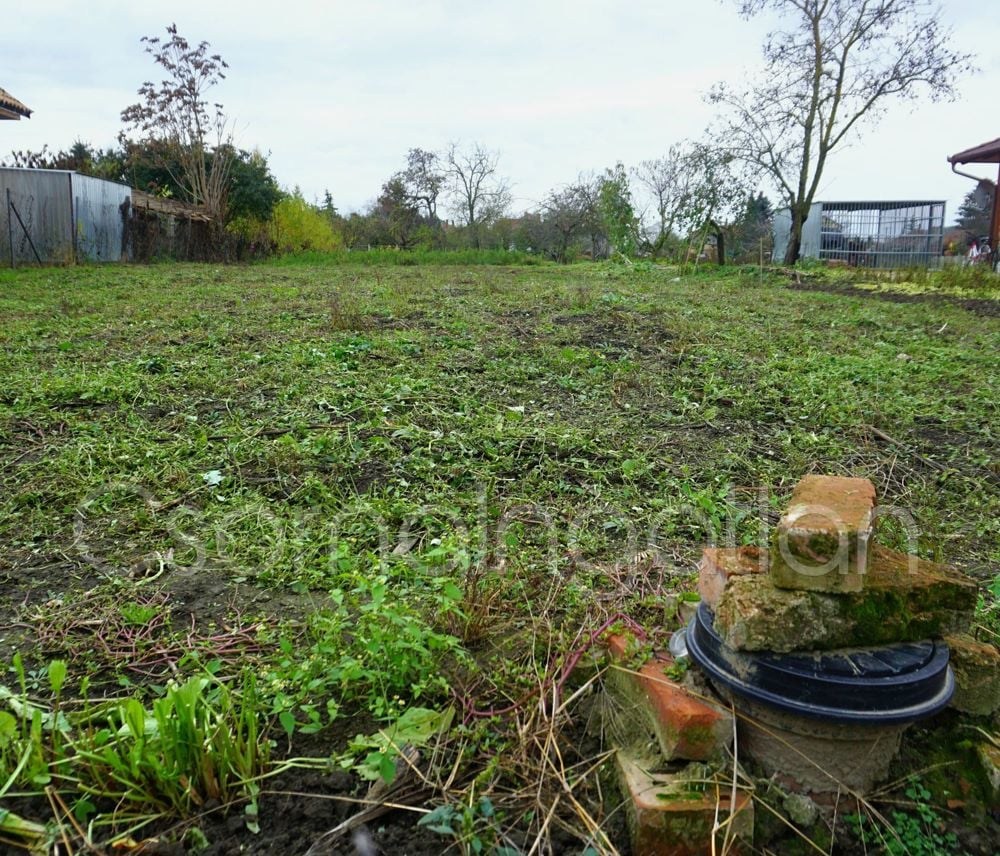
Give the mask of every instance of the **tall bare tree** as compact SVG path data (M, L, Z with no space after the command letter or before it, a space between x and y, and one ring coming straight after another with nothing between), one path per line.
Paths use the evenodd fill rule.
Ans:
M451 181L451 187L455 200L455 208L459 217L469 230L473 246L479 249L481 240L480 229L483 224L487 225L503 215L510 204L511 198L509 181L498 174L499 153L488 149L477 142L462 150L457 143L451 143L445 156L445 169Z
M725 117L715 136L726 150L767 175L791 210L791 231L785 261L791 265L799 256L802 231L829 157L866 120L877 119L892 101L928 96L933 100L954 98L957 76L972 69L970 55L951 49L949 31L942 25L940 7L926 0L738 0L742 16L748 18L767 9L778 12L788 26L769 33L763 47L765 67L757 82L736 91L720 84L709 98L724 109Z
M235 152L228 123L220 103L209 104L207 92L224 78L228 65L219 54L209 54L209 43L204 41L192 46L179 32L175 23L167 27L167 38L143 37L145 48L166 76L159 84L147 81L138 90L140 101L126 108L120 116L126 127L121 136L126 150L140 148L145 153L159 153L162 163L156 165L168 170L174 183L184 191L189 201L206 209L219 229L224 222L229 174ZM143 143L139 148L129 143Z

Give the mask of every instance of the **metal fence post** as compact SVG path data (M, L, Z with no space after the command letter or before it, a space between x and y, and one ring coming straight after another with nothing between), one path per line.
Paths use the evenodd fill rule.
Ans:
M15 267L15 261L13 235L13 228L11 216L11 209L12 205L10 188L8 187L6 191L7 219L8 223L8 231L10 254L10 265L13 270Z

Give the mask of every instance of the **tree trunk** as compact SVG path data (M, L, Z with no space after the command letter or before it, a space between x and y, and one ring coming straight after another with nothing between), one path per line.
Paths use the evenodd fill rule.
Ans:
M798 206L791 207L791 224L789 237L784 260L785 265L792 266L798 261L801 248L803 226L807 217L808 212L804 215Z
M721 266L725 265L726 261L725 237L723 229L717 224L712 221L708 222L713 231L716 244L717 260L717 264Z

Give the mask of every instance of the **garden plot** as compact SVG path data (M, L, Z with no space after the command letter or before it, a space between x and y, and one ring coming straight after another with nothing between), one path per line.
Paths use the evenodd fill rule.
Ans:
M626 614L655 638L677 628L705 541L757 542L806 472L870 477L882 501L905 509L914 525L885 524L881 542L960 566L984 586L980 622L995 641L998 615L988 588L1000 560L997 355L1000 325L987 294L968 306L946 296L893 302L860 289L844 294L789 288L787 278L735 271L683 273L649 266L361 267L315 265L221 267L189 265L24 271L0 275L0 648L9 721L0 719L0 784L4 807L31 823L22 834L107 842L118 836L266 848L299 853L362 807L371 781L393 779L395 790L372 801L413 806L368 823L381 845L418 838L429 854L454 840L529 850L539 836L564 849L620 845L623 823L601 789L608 748L586 729L595 684L594 635ZM208 777L194 784L179 766L165 730L142 741L127 723L152 720L183 709L207 749ZM417 748L411 769L395 751L402 742ZM236 743L212 742L222 726Z

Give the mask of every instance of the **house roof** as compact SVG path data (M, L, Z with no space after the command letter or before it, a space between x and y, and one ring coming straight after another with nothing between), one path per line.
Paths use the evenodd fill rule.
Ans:
M5 90L0 87L0 120L18 120L23 117L30 118L32 111L21 102L12 96Z
M1000 137L993 140L960 152L949 157L948 161L953 164L982 163L1000 163Z

